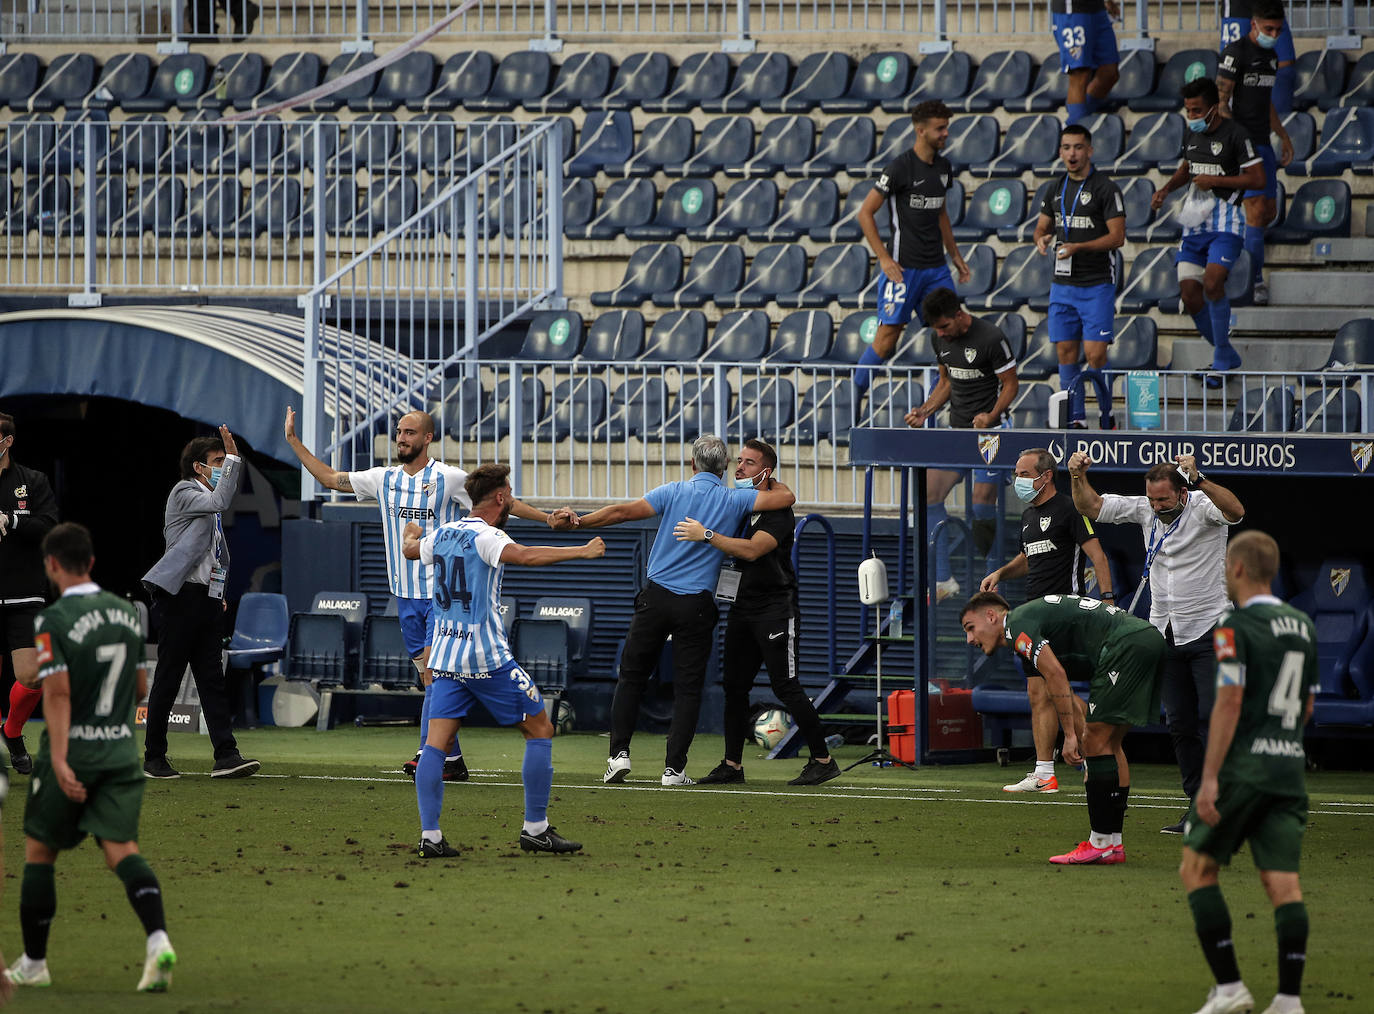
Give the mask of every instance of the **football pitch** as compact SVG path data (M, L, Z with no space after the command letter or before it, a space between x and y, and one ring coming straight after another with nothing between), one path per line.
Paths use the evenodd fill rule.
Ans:
M746 785L661 789L662 737L637 734L628 784L602 786L608 740L591 732L556 739L553 824L586 847L580 856L532 856L519 852L521 740L511 730L467 729L462 740L473 779L447 787L442 830L465 850L461 859L423 862L413 856L419 829L413 785L394 768L414 751L414 729L339 729L332 732L262 730L240 734L243 753L263 760L263 776L243 781L211 781L208 741L173 736L171 757L186 777L146 785L141 845L162 883L178 965L167 997L138 995L143 936L120 885L89 841L58 864L58 906L48 957L54 986L22 991L13 1008L32 1011L321 1012L385 1011L618 1012L740 1011L1155 1012L1195 1010L1210 984L1178 878L1179 838L1158 833L1182 811L1175 769L1135 765L1122 866L1059 868L1045 861L1087 836L1082 785L1061 765L1061 793L1029 799L1000 792L1025 769L977 765L899 770L862 766L819 788L788 788L802 761L765 761L757 747L745 751ZM1303 880L1312 926L1304 994L1308 1012L1374 1010L1374 775L1323 771L1308 778L1313 812L1304 850ZM1242 971L1262 1010L1276 987L1272 912L1246 853L1223 876ZM4 819L6 872L0 945L11 962L21 949L18 915L25 777L14 777ZM721 757L720 737L699 736L688 773L702 775ZM867 751L852 745L836 751L842 766Z

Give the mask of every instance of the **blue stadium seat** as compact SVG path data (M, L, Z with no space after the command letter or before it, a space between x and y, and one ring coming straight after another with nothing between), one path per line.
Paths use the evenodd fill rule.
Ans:
M1017 370L1020 381L1035 380L1046 380L1056 375L1058 366L1057 351L1049 336L1049 322L1047 317L1037 325L1025 354L1018 362Z
M1117 301L1118 312L1129 313L1145 312L1163 302L1177 304L1179 291L1174 256L1177 250L1172 247L1154 247L1139 251L1133 261Z
M227 649L229 667L233 669L247 669L281 660L284 654L289 633L290 617L286 597L280 594L256 592L248 592L241 597L236 614L234 630Z
M315 594L308 615L319 616L339 616L343 621L344 641L346 657L344 684L350 686L356 685L364 621L369 611L368 596L359 592L343 591L320 591Z
M339 87L329 95L314 100L310 105L311 110L324 111L335 110L354 102L364 103L377 87L379 72L373 71L348 84ZM332 59L324 71L322 84L332 84L340 78L372 62L374 58L372 53L355 52L341 54ZM394 103L385 108L395 109Z
M398 125L393 114L386 112L360 114L348 122L346 132L332 161L342 172L356 172L365 168L380 171L396 157L400 141ZM486 151L474 143L469 145L469 165L477 165L494 155L494 151Z
M1024 97L1031 87L1033 64L1029 54L1018 49L990 53L979 65L973 83L966 96L946 101L952 109L967 112L981 112L993 110L1003 104L1005 100Z
M569 360L577 356L583 344L584 326L581 316L571 311L540 311L532 318L519 354L519 359L556 362Z
M829 352L826 358L826 362L852 364L857 362L866 348L871 345L876 336L877 326L876 314L871 310L859 310L847 314L838 327Z
M254 97L261 93L267 78L268 69L262 54L253 52L233 52L219 59L203 91L195 95L189 94L178 96L175 104L181 109L222 109L229 106L238 109L251 109Z
M809 54L801 60L789 89L779 96L762 100L759 105L766 113L791 113L808 112L827 99L837 99L845 93L852 70L852 62L847 53L833 51Z
M987 114L955 118L951 121L948 140L942 153L956 169L991 162L997 154L1000 132L1000 128L995 117Z
M81 102L82 107L93 109L109 109L143 97L151 86L155 69L151 59L146 53L131 52L117 55L105 63L98 80Z
M166 56L157 67L150 85L142 95L135 97L122 97L119 104L126 113L162 112L176 105L192 109L210 81L210 66L206 57L200 52Z
M81 105L81 101L91 92L95 84L97 69L95 58L90 53L67 53L55 57L49 65L41 82L25 100L10 106L28 111L52 111L60 107L68 109Z
M1125 211L1125 222L1128 238L1134 242L1140 242L1145 228L1156 218L1151 203L1156 182L1146 177L1133 177L1119 181L1118 185L1122 195Z
M1158 169L1170 174L1178 165L1186 129L1184 119L1179 113L1165 112L1146 115L1137 120L1130 134L1120 159L1109 165L1104 164L1099 167L1115 174L1143 174Z
M281 152L283 132L281 122L274 120L260 119L239 121L228 124L225 130L225 143L217 163L218 171L236 174L246 170L266 171Z
M549 89L553 71L551 60L547 53L528 50L517 50L503 57L493 76L490 89L482 96L464 99L465 108L478 111L511 111L518 105L544 95Z
M716 431L715 417L717 392L721 396L725 418L729 419L734 402L733 391L727 381L719 388L712 376L700 377L688 376L683 381L662 426L646 435L649 440L661 438L672 441L689 443L702 433Z
M778 202L778 186L770 179L751 179L731 184L720 204L715 218L706 225L689 229L687 234L690 239L704 241L736 239L752 228L761 226L773 220L777 212Z
M706 362L752 363L762 359L767 351L770 334L770 322L766 313L762 309L734 310L723 315L713 330L709 344L702 358ZM757 262L763 251L753 259Z
M517 138L517 125L511 117L497 115L478 117L468 125L460 147L455 150L455 172L460 175L496 158L500 152L514 143ZM356 127L350 128L350 134L354 131Z
M1128 223L1132 206L1127 204L1128 214L1127 237L1131 242L1154 243L1175 243L1181 238L1182 228L1176 217L1184 202L1188 190L1187 186L1176 190L1167 196L1163 205L1157 212L1152 209L1150 203L1155 185L1153 181L1146 178L1138 177L1129 182L1142 184L1138 192L1134 191L1130 196L1131 200L1144 202L1149 213L1145 225L1133 226ZM1128 197L1123 186L1123 199Z
M1034 246L1021 246L1013 249L1003 261L996 286L986 295L966 299L968 306L988 310L1011 310L1039 299L1047 300L1052 279L1052 266L1048 257L1042 256Z
M1114 337L1109 353L1109 362L1111 370L1158 370L1158 331L1156 323L1148 316L1141 315L1119 316L1114 319Z
M418 209L418 183L412 178L403 176L397 177L380 176L372 178L363 194L353 225L355 234L362 236L378 236L400 225L411 217ZM507 221L514 217L507 213Z
M638 310L620 310L601 314L590 326L580 358L601 362L628 362L637 359L644 351L646 329L644 318Z
M859 64L845 93L837 98L823 99L819 105L826 113L849 113L868 112L885 101L898 99L907 92L911 74L911 59L904 51L885 51L867 54Z
M1350 235L1351 193L1349 184L1342 180L1309 180L1301 185L1290 200L1283 225L1266 232L1266 243L1303 243L1315 238L1330 237L1346 237Z
M654 118L644 126L630 156L602 166L602 171L614 176L649 176L665 170L667 166L681 164L689 158L692 150L695 134L691 118L685 115L671 115ZM588 126L583 127L584 144L588 131ZM588 123L599 114L588 114ZM629 118L629 113L612 114ZM632 126L630 136L633 142Z
M802 395L795 424L783 437L783 443L809 446L823 440L839 446L848 446L850 431L854 424L854 408L855 386L850 378L818 377Z
M851 242L863 242L864 238L857 217L858 211L874 184L874 180L863 180L853 185L849 192L834 224L813 229L808 233L811 239L820 243ZM887 202L882 202L874 216L880 234L885 241L890 238L890 222ZM962 202L962 188L959 196Z
M775 301L780 308L822 308L834 299L843 302L840 297L852 297L856 303L866 286L869 273L869 251L857 243L825 247L816 257L805 286L796 291L776 294Z
M754 142L754 125L749 117L741 115L710 118L702 131L692 155L680 163L661 166L661 171L670 176L688 176L709 175L723 170L727 166L746 162L751 155Z
M984 243L960 246L961 253L970 269L970 280L966 283L958 282L957 273L954 277L957 295L965 300L981 298L991 291L996 281L997 261L996 255L992 247Z
M900 429L906 427L905 416L924 402L925 398L924 388L920 382L912 379L895 379L891 380L876 380L869 391L866 425L875 428L893 428Z
M646 225L654 216L656 194L653 182L647 179L614 180L607 189L596 209L594 216L583 226L572 228L565 227L565 234L571 238L588 239L613 239L631 226Z
M444 401L433 400L425 408L440 427L435 437L439 439L466 440L473 429L485 413L485 394L478 376L460 378L456 383L449 383Z
M1316 148L1316 140L1317 134L1315 120L1311 114L1303 111L1294 111L1282 116L1282 123L1289 136L1294 149L1293 163L1304 163L1311 158ZM1284 173L1290 172L1290 167L1284 167Z
M838 188L832 178L803 180L789 187L775 218L765 225L749 229L747 234L751 240L763 242L801 239L811 231L823 229L834 223L839 207Z
M707 328L705 313L698 309L678 309L665 314L654 323L640 361L659 362L685 362L697 360L705 352Z
M643 98L639 105L647 112L683 112L699 106L704 102L719 99L725 94L730 78L731 65L727 54L718 51L694 52L682 61L673 79L672 85L661 98Z
M126 203L124 178L119 176L99 176L95 178L94 200L89 217L97 235L102 236L109 235L109 226L113 217L122 213ZM39 217L38 227L43 236L76 237L85 235L88 216L83 187L78 193L79 198L61 213Z
M242 216L242 190L236 180L219 177L195 183L188 192L184 216L173 224L172 234L179 237L198 237L204 235L207 231L214 235L220 235Z
M679 180L670 185L659 204L657 213L650 223L627 227L624 234L634 240L655 239L670 239L683 234L689 229L703 227L714 218L716 205L716 187L710 179ZM644 179L635 182L650 182Z
M1290 176L1338 176L1362 163L1368 164L1374 157L1374 109L1342 107L1327 112L1323 123L1320 144L1309 159L1301 161L1296 157L1284 171Z
M782 243L763 247L753 256L744 282L736 291L718 293L714 299L718 307L764 307L778 292L799 291L805 280L807 259L806 250L798 243Z
M635 108L650 108L652 103L665 97L671 75L671 62L666 53L654 51L632 53L620 63L609 89L602 97L585 99L582 104L586 110L607 109L631 110Z
M1218 55L1214 50L1200 49L1191 49L1172 54L1159 72L1156 85L1148 95L1142 96L1131 101L1130 108L1138 112L1168 112L1181 110L1183 102L1180 91L1184 84L1200 77L1207 77L1215 80L1218 66Z
M582 51L569 54L560 65L551 88L524 96L520 102L526 110L536 112L567 111L579 106L589 109L599 108L594 102L605 97L610 86L612 71L611 57L606 53Z
M490 91L495 73L495 61L492 55L484 50L455 52L448 57L438 72L431 91L419 97L408 97L403 101L407 109L418 112L449 111L485 96Z
M1227 425L1227 432L1290 432L1296 430L1296 407L1293 389L1288 385L1245 388L1236 400L1236 406Z
M1058 191L1059 181L1051 179L1038 187L1026 208L1025 217L1017 223L999 228L997 232L998 238L1008 243L1022 243L1031 241L1047 194Z
M991 315L987 318L992 324L1001 330L1006 337L1012 350L1013 357L1019 360L1024 353L1026 342L1026 325L1024 317L1020 313L1010 312L1004 312Z
M1153 51L1148 49L1132 49L1121 53L1118 65L1119 78L1108 96L1108 102L1119 104L1121 108L1135 109L1137 102L1153 94L1157 70Z
M823 362L827 357L832 343L834 328L833 321L829 313L822 310L798 310L787 315L777 326L767 359L774 362L791 363Z
M37 87L42 73L42 66L37 56L31 53L9 53L0 55L0 102L17 111L27 110L27 101Z
M872 119L864 114L837 118L826 125L816 146L815 152L809 159L784 166L786 174L795 177L833 176L854 161L866 161L871 157L876 139L876 129Z
M1374 370L1374 318L1367 317L1350 321L1342 325L1337 331L1324 369L1342 370L1347 369Z
M784 377L750 378L742 383L737 404L739 411L728 423L727 430L731 433L754 435L779 433L793 423L796 413L796 391L792 381Z
M320 57L313 52L301 51L283 54L274 61L261 89L247 103L236 99L232 103L236 109L262 108L294 97L319 85L323 68Z
M703 98L698 104L703 111L714 113L730 113L745 112L762 107L764 102L779 98L786 92L792 69L790 59L782 52L774 50L766 52L758 51L745 55L738 66L727 90L718 98Z
M1366 108L1374 105L1374 52L1365 52L1350 70L1349 78L1344 91L1337 100L1340 106Z
M930 328L924 327L913 317L899 336L897 345L889 364L895 367L936 367L938 363L933 344L934 334Z
M1019 117L1009 125L998 156L989 162L969 166L968 172L975 177L1016 177L1037 167L1054 163L1057 158L1061 126L1057 118L1048 114L1034 114Z
M535 438L540 441L560 442L569 437L584 442L592 439L594 430L606 419L609 406L609 396L605 381L598 377L579 376L559 381L551 394L550 412L535 429Z
M1312 49L1299 54L1295 65L1296 75L1293 97L1293 108L1305 109L1314 106L1325 109L1337 104L1344 89L1347 61L1345 55L1340 49Z
M889 122L884 130L876 151L871 158L863 162L849 162L846 167L851 177L876 177L899 156L911 148L914 142L914 127L909 117L900 117Z
M596 195L595 186L589 179L577 178L566 180L563 195L563 216L565 236L572 236L589 222L594 212Z
M36 114L20 114L8 122L4 139L6 167L10 169L21 168L32 174L38 173L54 154L57 142L57 128L50 113Z
M594 432L593 439L598 442L609 440L620 441L628 437L640 437L660 423L666 409L668 398L665 381L661 376L635 376L621 382L612 393L609 411L606 421ZM687 311L694 314L700 311Z
M960 242L985 240L1002 228L1012 228L1026 217L1026 187L1019 179L986 181L973 193L960 225L953 228L954 238Z
M1028 92L1024 97L1011 98L1004 101L1003 108L1013 112L1047 112L1061 108L1066 103L1068 76L1060 72L1060 55L1056 52L1048 55L1039 68Z
M1316 570L1316 576L1312 586L1293 597L1291 604L1312 617L1317 637L1318 663L1322 695L1343 696L1343 688L1340 684L1340 662L1353 638L1363 625L1371 599L1364 568L1358 560L1346 557L1324 559Z
M687 307L700 306L711 301L716 294L737 291L742 284L744 276L744 252L741 246L733 243L703 245L694 253L682 282L651 293L653 303L660 307Z
M1349 433L1354 434L1364 432L1361 397L1354 389L1343 387L1331 387L1324 390L1313 391L1307 395L1300 410L1300 429L1306 432L1329 433Z
M521 618L516 620L511 633L511 650L522 669L539 688L547 701L555 702L567 688L570 675L567 625L561 620L544 620Z
M357 112L393 111L402 106L422 102L425 96L431 93L435 83L437 68L434 55L421 49L409 53L383 69L377 77L375 87L364 95L346 98L348 109Z
M359 682L364 687L379 685L385 689L408 689L415 685L416 673L407 649L398 617L393 615L367 616L364 621Z
M223 239L252 239L265 233L277 238L294 235L300 226L301 184L298 179L277 177L258 180L251 188L237 220L227 223L210 220L205 223L211 234Z
M943 53L929 54L916 67L908 93L898 99L883 101L882 108L887 112L908 115L917 104L928 99L940 99L948 103L967 94L973 79L973 67L970 55L965 51L951 50Z
M445 113L433 113L420 120L408 122L401 131L395 153L386 167L387 172L417 173L422 170L437 174L451 170L456 131L452 115ZM312 143L304 133L301 140L309 147ZM288 146L292 124L287 124Z
M478 424L476 433L477 438L484 441L499 441L512 435L513 425L512 409L513 403L509 395L508 383L504 380L499 383L498 388L487 400L487 410ZM537 428L543 420L546 409L546 394L543 382L536 377L526 376L521 381L519 439L527 442L533 438Z
M579 147L566 169L568 176L592 178L609 166L627 165L634 150L634 129L630 113L622 111L589 112L584 120ZM649 173L620 173L617 175L649 175ZM653 125L645 129L646 134Z
M60 125L55 128L55 144L50 157L44 163L45 172L68 173L78 169L85 170L89 156L98 166L106 159L110 138L109 115L106 111L74 108L65 111ZM90 133L91 152L87 152L87 122L95 127Z
M176 177L147 178L128 191L127 202L122 210L111 208L114 217L109 225L108 235L135 238L146 232L163 237L172 235L171 228L182 213L185 204L186 186L184 181Z
M809 116L803 115L770 117L760 135L752 157L745 163L727 166L723 169L727 176L748 178L771 175L782 170L785 165L804 162L811 157L815 146L815 124Z
M344 129L335 115L327 113L312 113L284 123L281 148L273 167L273 171L297 172L308 166L313 168L315 163L317 134L326 166L338 172L337 156ZM424 133L450 137L452 132L425 129ZM451 161L451 150L447 155Z
M544 596L536 600L532 617L537 620L559 619L566 625L569 635L568 641L569 661L574 673L584 670L588 661L594 623L594 607L592 599L584 597L556 596Z
M1048 428L1048 417L1049 399L1053 392L1049 384L1040 382L1021 386L1010 410L1010 414L1015 428L1020 429Z
M1099 112L1091 115L1081 122L1092 133L1093 159L1095 164L1102 164L1114 162L1120 158L1125 144L1125 129L1122 117L1114 113ZM1062 173L1062 165L1058 167Z
M296 613L291 616L283 673L288 679L315 682L322 686L343 686L349 674L345 617L335 614Z

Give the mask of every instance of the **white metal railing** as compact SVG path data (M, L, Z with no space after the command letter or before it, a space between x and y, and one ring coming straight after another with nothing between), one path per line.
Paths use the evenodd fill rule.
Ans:
M317 284L303 297L307 330L302 438L338 467L365 467L372 462L374 436L389 433L393 418L405 411L444 403L476 358L477 346L488 335L535 307L562 308L562 152L559 125L549 121L503 125L474 156L470 173L445 183L387 232ZM339 391L336 402L326 406L321 376L331 366L381 374L382 386L359 392ZM358 343L324 351L319 337L331 327L359 337ZM307 475L302 497L312 498L316 488ZM378 357L373 348L378 345L401 355ZM326 414L338 422L332 432L324 432ZM317 209L316 243L321 232Z

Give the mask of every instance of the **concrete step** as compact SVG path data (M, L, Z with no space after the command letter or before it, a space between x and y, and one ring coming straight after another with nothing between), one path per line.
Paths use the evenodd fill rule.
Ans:
M1325 270L1280 271L1271 272L1268 279L1269 289L1269 306L1273 308L1295 306L1310 308L1314 306L1353 305L1369 301L1370 291L1368 272L1352 272Z
M1313 259L1319 262L1338 263L1374 263L1374 238L1367 236L1358 238L1339 238L1315 241L1311 244ZM1371 214L1374 214L1374 206L1370 207Z
M1278 306L1237 308L1233 312L1233 333L1249 333L1272 334L1286 337L1302 334L1308 335L1323 334L1332 335L1344 324L1352 320L1374 316L1374 307L1348 307L1321 305L1315 301L1307 306Z
M1331 339L1295 339L1279 341L1271 339L1239 339L1232 343L1242 357L1243 369L1259 371L1313 371L1321 369L1326 363L1331 350ZM1201 338L1177 339L1173 342L1171 370L1198 370L1210 368L1212 360L1212 347Z

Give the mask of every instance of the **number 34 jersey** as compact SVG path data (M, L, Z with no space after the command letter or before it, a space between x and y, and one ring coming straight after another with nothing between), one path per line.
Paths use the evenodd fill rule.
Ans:
M1263 792L1276 795L1305 796L1303 733L1308 697L1318 683L1316 639L1311 618L1271 596L1260 596L1224 617L1214 633L1218 689L1233 686L1243 687L1242 707L1233 741L1222 768L1221 778L1229 782L1241 782Z
M514 660L500 615L502 552L513 540L502 530L472 516L443 525L420 542L420 561L432 567L434 628L430 664L435 671L467 673L491 672Z

